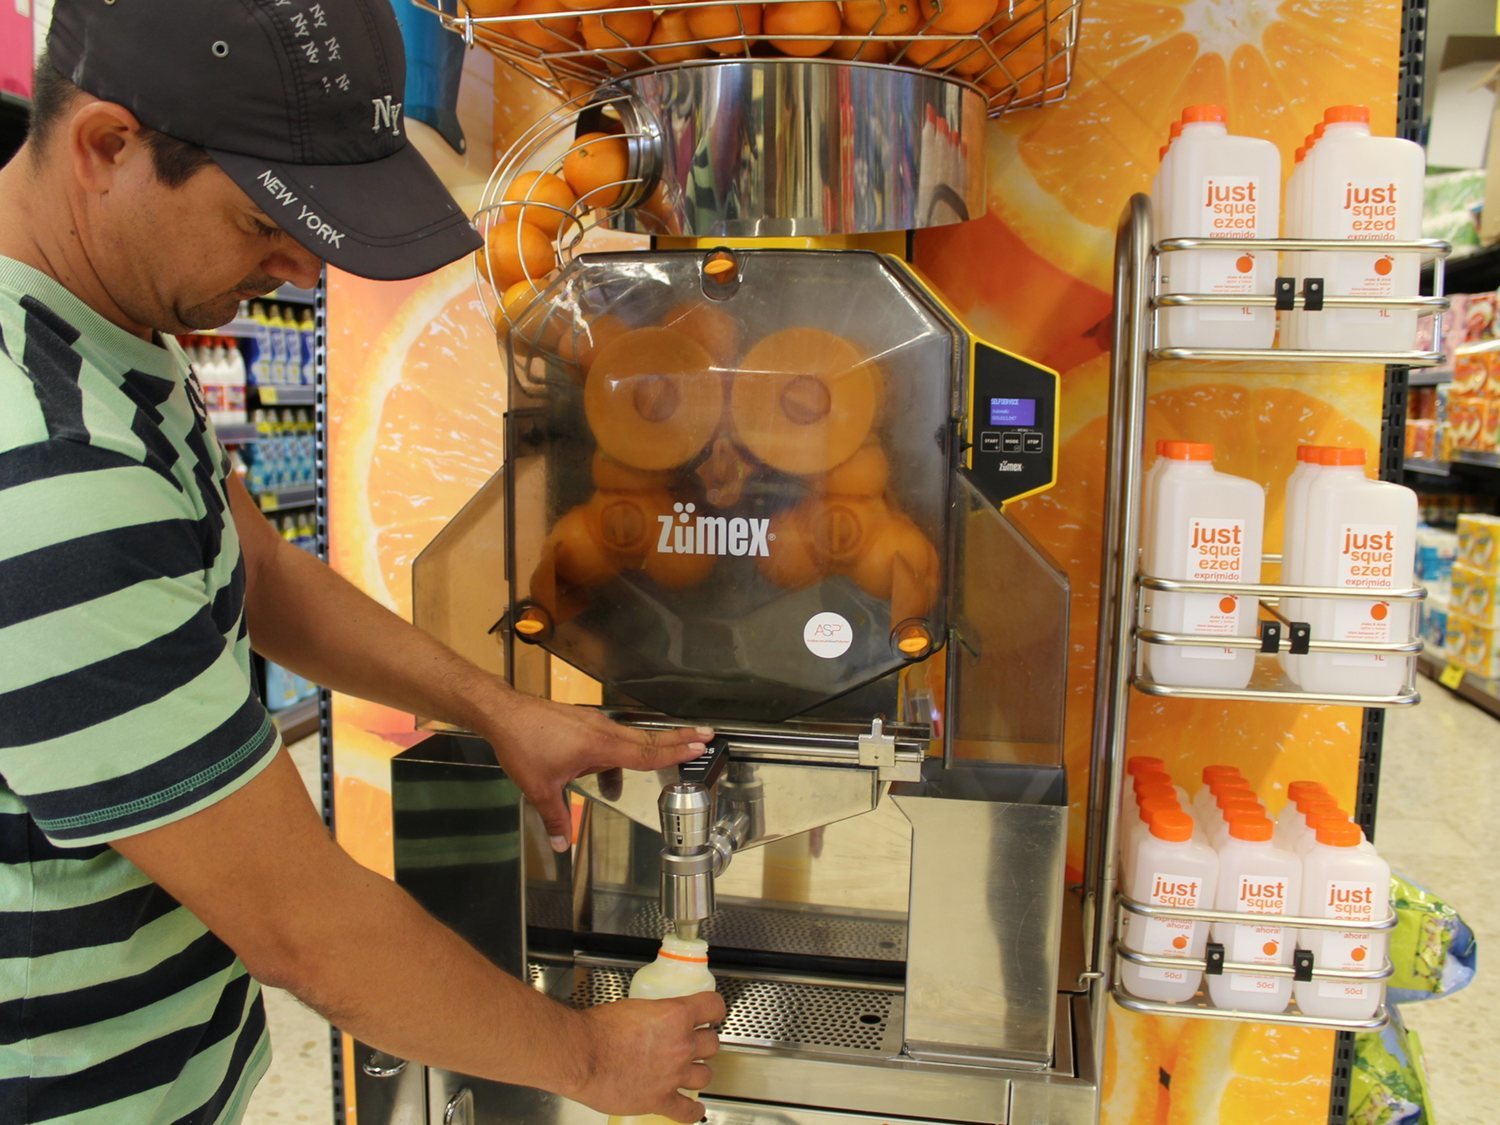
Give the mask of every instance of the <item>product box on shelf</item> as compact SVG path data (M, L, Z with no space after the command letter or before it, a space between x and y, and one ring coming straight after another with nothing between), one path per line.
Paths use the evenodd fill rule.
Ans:
M1463 305L1463 318L1460 323L1461 333L1461 342L1476 342L1494 339L1496 334L1497 297L1494 291L1467 295Z
M1487 345L1466 345L1458 350L1455 358L1453 386L1453 395L1458 396L1487 397L1488 389L1493 378L1493 366L1494 354Z
M1463 620L1450 612L1447 617L1445 633L1442 647L1448 660L1455 663L1463 664L1467 646Z
M1437 424L1434 420L1418 418L1408 418L1405 430L1405 447L1404 454L1407 459L1435 460L1438 454L1437 437Z
M1465 648L1461 663L1472 673L1486 679L1500 679L1500 628L1464 620L1463 625Z
M1451 449L1478 452L1494 451L1494 428L1490 421L1490 414L1495 405L1490 399L1469 395L1461 395L1456 392L1449 398L1447 436ZM1496 410L1497 418L1500 418L1500 410Z
M1488 574L1500 574L1500 516L1481 513L1460 513L1457 518L1457 560L1473 570Z
M1492 627L1500 624L1500 575L1483 573L1460 562L1454 564L1452 577L1450 603L1454 611L1473 623Z
M1416 580L1426 587L1430 598L1446 603L1449 599L1452 572L1457 553L1457 535L1451 531L1423 526L1418 528L1415 572Z
M1450 618L1447 603L1435 600L1430 598L1422 607L1421 628L1421 640L1429 649L1446 650Z

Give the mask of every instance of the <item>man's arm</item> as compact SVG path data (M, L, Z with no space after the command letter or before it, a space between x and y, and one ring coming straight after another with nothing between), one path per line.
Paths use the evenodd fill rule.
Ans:
M555 849L566 848L571 824L563 793L566 784L581 775L612 768L657 769L698 756L711 730L644 731L623 727L588 709L558 705L517 692L374 601L316 559L284 542L261 513L237 477L227 484L247 574L246 610L253 646L264 655L324 686L407 711L436 717L481 734L493 746L503 767L542 815Z
M540 1087L614 1114L662 1113L685 1122L698 1120L702 1107L675 1091L706 1086L710 1070L697 1062L718 1051L714 1033L696 1028L724 1019L723 1001L714 993L676 1001L622 1002L579 1013L556 1003L499 970L429 915L399 887L355 863L330 839L285 751L237 792L191 816L112 844L198 917L237 953L257 980L288 989L344 1031L396 1056L499 1081Z

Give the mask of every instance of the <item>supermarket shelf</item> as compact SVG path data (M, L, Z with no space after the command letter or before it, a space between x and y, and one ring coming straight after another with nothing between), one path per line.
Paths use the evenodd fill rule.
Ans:
M316 503L316 486L307 485L260 492L256 494L261 510L268 513L308 507Z
M253 321L236 319L216 329L191 333L195 336L218 336L243 339L253 338L257 327Z
M284 742L293 742L317 731L319 724L318 698L315 696L283 710L271 712L272 717L280 731Z
M1500 470L1500 452L1481 452L1466 450L1455 450L1452 459L1453 464L1472 468L1491 469Z
M1449 690L1500 719L1500 681L1483 679L1470 673L1465 673L1456 688ZM1423 652L1418 659L1418 665L1421 672L1436 682L1441 682L1440 678L1448 667L1444 658L1431 652Z
M227 445L239 445L259 440L260 436L257 425L248 423L215 423L214 430L220 441Z
M1447 382L1451 382L1454 376L1453 368L1446 366L1423 369L1412 369L1408 374L1408 387L1421 387L1434 386Z
M261 406L293 406L314 405L316 398L316 388L309 385L288 385L284 386L268 385L253 385L247 389Z
M1451 474L1451 465L1447 462L1412 458L1404 461L1403 466L1405 472L1445 478L1449 478Z

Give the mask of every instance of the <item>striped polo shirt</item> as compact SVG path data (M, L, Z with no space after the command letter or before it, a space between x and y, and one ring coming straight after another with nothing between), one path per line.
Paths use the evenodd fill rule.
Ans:
M240 788L274 758L281 740L252 687L241 553L226 499L227 458L209 426L195 382L177 342L149 343L110 324L51 278L0 256L0 1123L67 1121L71 1125L237 1121L271 1054L259 987L229 948L109 843L190 815Z

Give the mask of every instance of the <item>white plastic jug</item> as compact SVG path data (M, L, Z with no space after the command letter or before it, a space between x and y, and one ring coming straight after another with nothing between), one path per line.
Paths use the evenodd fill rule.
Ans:
M1204 104L1185 109L1181 136L1171 145L1162 174L1161 238L1275 238L1278 233L1281 177L1279 152L1270 141L1228 134L1224 108ZM1271 295L1277 273L1276 253L1239 250L1193 250L1162 255L1163 292L1227 295ZM1165 309L1159 317L1163 346L1271 348L1277 324L1273 308L1229 305Z
M1334 106L1325 113L1325 131L1311 160L1306 199L1305 237L1338 241L1403 241L1421 238L1425 162L1422 147L1408 140L1371 136L1367 106ZM1306 255L1302 276L1323 276L1326 296L1398 298L1417 296L1420 264L1417 255L1356 251ZM1303 346L1316 350L1410 351L1416 346L1416 310L1364 309L1326 309L1303 315Z
M1186 811L1168 810L1153 815L1149 833L1141 843L1134 858L1128 892L1132 899L1150 905L1202 910L1214 901L1218 864L1214 850L1193 838L1193 823ZM1207 924L1183 919L1151 919L1128 914L1122 937L1123 948L1155 956L1203 958L1207 938ZM1145 967L1121 962L1121 983L1131 994L1143 999L1174 1003L1189 1000L1197 992L1202 976L1201 969Z
M1414 575L1417 499L1409 488L1364 477L1364 450L1326 451L1323 470L1308 484L1300 577L1309 585L1343 588L1410 589ZM1411 603L1383 600L1377 595L1369 599L1307 599L1302 608L1312 629L1312 639L1375 643L1410 639L1412 631ZM1307 692L1389 696L1399 691L1409 676L1412 657L1375 654L1312 653L1296 659L1301 687Z
M1319 825L1315 844L1304 857L1302 916L1313 918L1330 918L1362 923L1379 921L1389 914L1390 868L1373 850L1360 848L1364 836L1358 826L1347 821ZM1368 1019L1374 1014L1384 994L1384 982L1359 983L1317 980L1294 983L1294 994L1301 1011L1310 1017ZM1301 945L1313 953L1315 969L1375 970L1385 963L1387 940L1385 932L1306 930L1301 935Z
M1272 844L1273 825L1267 817L1237 817L1229 824L1228 837L1219 851L1217 910L1246 914L1289 915L1301 907L1301 863L1298 858ZM1291 962L1296 933L1278 924L1251 923L1213 926L1214 939L1224 944L1226 960L1246 964L1288 966ZM1208 977L1210 998L1220 1007L1265 1012L1283 1012L1290 1001L1292 979L1286 976L1227 973Z
M708 968L708 947L705 941L684 939L668 933L664 938L656 960L638 970L633 977L628 993L630 999L649 1000L677 998L715 990L715 979ZM671 1119L660 1114L609 1117L609 1125L673 1125Z
M1233 594L1232 585L1259 581L1265 497L1260 484L1214 471L1212 445L1170 441L1156 482L1151 524L1144 529L1145 548L1143 562L1146 573L1163 578L1223 583L1226 592L1178 594L1146 591L1142 601L1144 626L1171 633L1205 636L1255 636L1257 628L1258 599ZM1162 684L1236 689L1245 687L1253 671L1255 649L1143 645L1149 677Z

